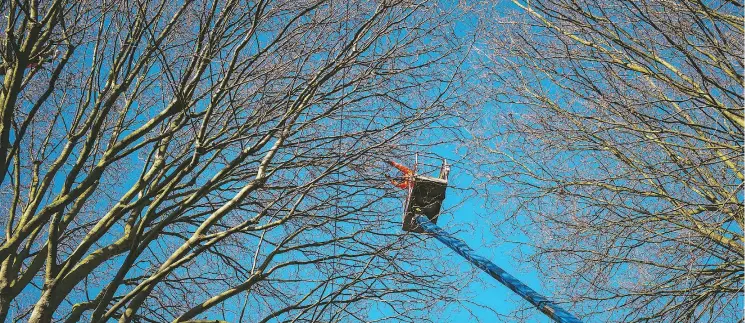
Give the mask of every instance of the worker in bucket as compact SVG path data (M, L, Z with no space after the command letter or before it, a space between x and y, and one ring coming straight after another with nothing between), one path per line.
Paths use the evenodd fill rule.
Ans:
M386 175L393 185L399 188L404 189L409 189L413 187L414 181L414 171L403 165L390 160L386 160L387 163L396 168L402 173L402 177L392 178Z

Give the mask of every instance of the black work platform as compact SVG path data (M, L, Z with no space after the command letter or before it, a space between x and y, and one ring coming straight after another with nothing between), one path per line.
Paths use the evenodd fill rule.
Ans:
M404 231L420 233L423 231L415 221L416 215L425 215L431 222L436 224L443 202L448 184L449 165L443 163L439 178L417 175L414 177L412 186L408 192L407 198L404 204L404 210L402 228Z

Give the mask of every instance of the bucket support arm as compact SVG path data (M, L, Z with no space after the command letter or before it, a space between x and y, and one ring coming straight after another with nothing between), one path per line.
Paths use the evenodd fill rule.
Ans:
M419 226L426 233L428 233L463 257L471 263L485 272L530 303L553 320L560 323L581 323L581 321L568 312L538 293L498 266L487 259L478 255L463 241L452 236L430 221L424 216L417 216L416 220Z

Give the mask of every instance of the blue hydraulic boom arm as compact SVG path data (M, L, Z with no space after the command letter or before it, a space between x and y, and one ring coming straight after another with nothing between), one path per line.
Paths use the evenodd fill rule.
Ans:
M487 259L478 255L465 243L449 234L436 225L448 185L448 175L451 167L443 160L439 176L435 178L416 174L417 162L414 166L414 172L410 175L407 196L404 206L402 230L410 232L430 234L473 264L491 276L530 303L553 320L560 323L581 323L581 321L568 312L535 291Z
M449 234L433 223L425 216L417 216L416 221L419 227L426 233L428 233L498 281L529 302L542 312L555 321L561 323L581 323L581 321L568 312L539 294L492 262L485 258L476 254L475 251L462 241Z

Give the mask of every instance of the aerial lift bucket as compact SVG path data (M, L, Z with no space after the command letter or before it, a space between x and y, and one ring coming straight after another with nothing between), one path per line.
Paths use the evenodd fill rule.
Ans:
M436 224L441 209L448 183L448 178L450 167L444 159L438 177L432 177L415 174L412 184L408 191L407 197L404 203L403 222L402 227L403 231L421 233L422 229L415 220L417 215L425 215L431 222Z

